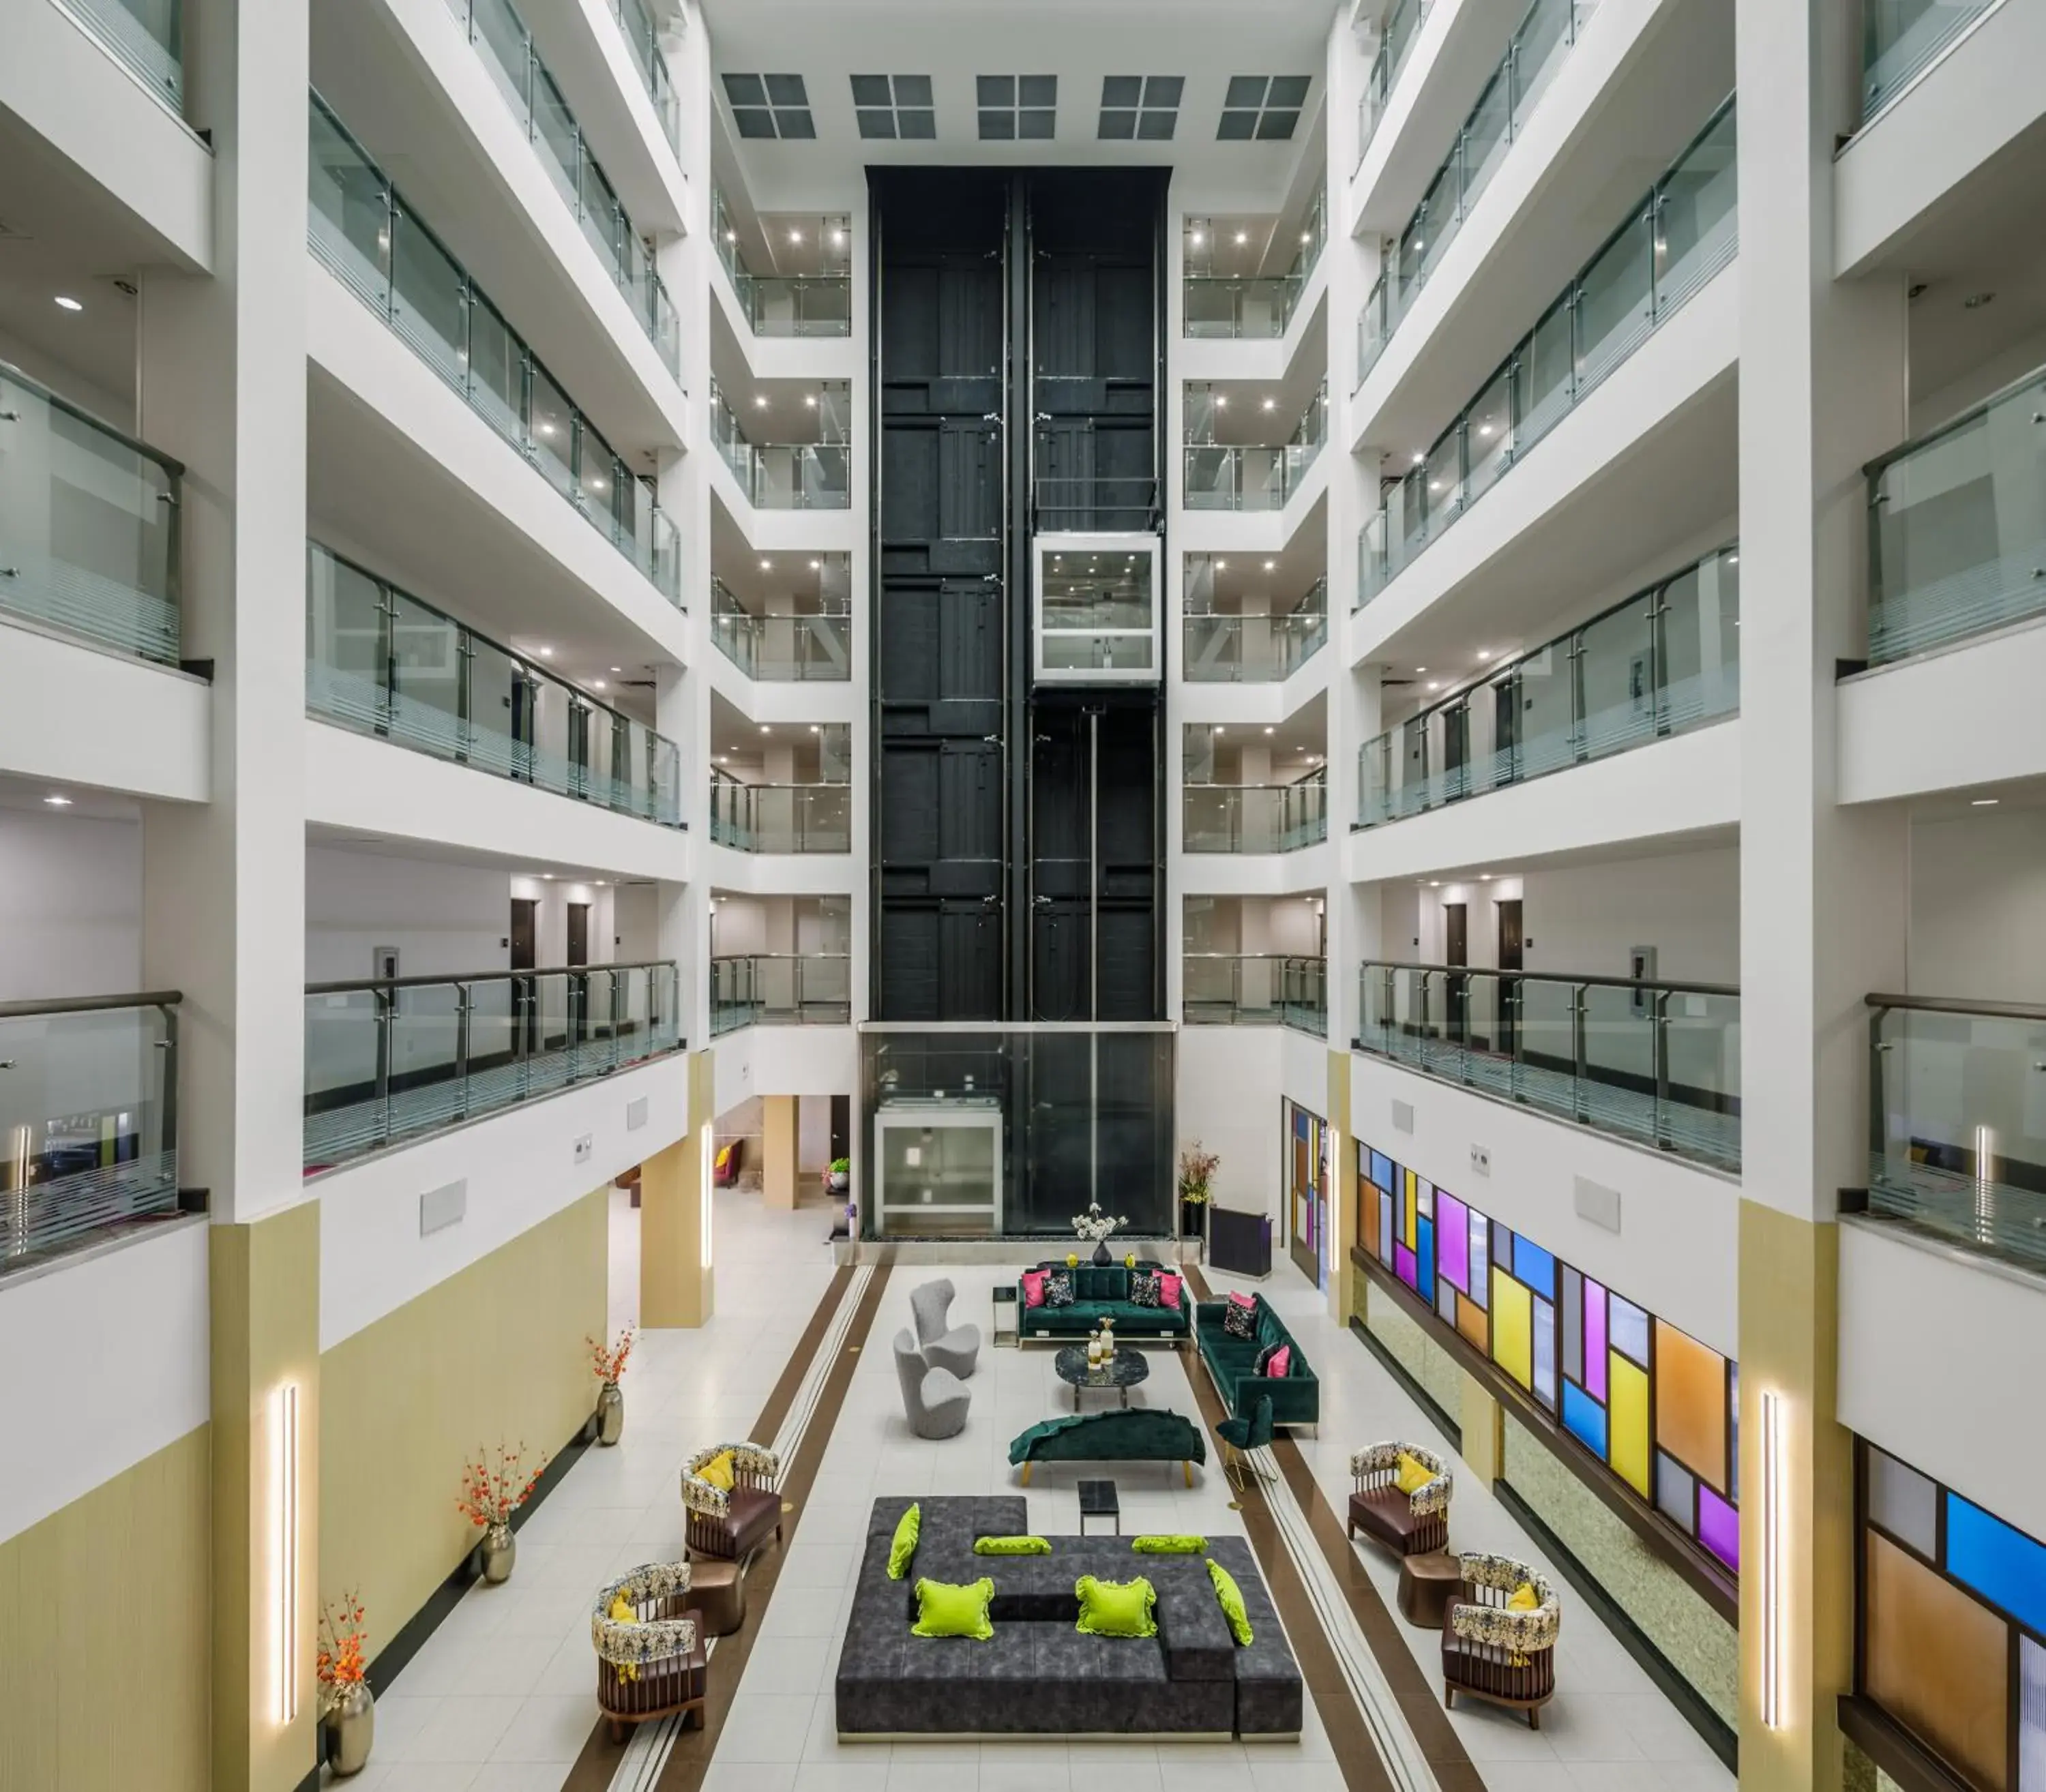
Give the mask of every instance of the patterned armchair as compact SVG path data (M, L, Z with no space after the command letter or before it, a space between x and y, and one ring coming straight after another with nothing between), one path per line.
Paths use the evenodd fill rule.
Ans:
M1353 1454L1350 1466L1356 1485L1348 1509L1348 1535L1353 1537L1360 1528L1398 1555L1410 1556L1445 1550L1448 1541L1448 1516L1453 1489L1453 1477L1439 1455L1415 1444L1390 1441L1373 1444ZM1404 1452L1430 1472L1432 1479L1411 1496L1401 1492L1396 1483L1398 1459Z
M764 1543L770 1533L780 1543L782 1533L778 1459L770 1449L750 1442L720 1443L700 1451L686 1462L681 1474L681 1493L685 1512L685 1536L689 1555L742 1562ZM702 1478L701 1470L728 1450L732 1454L734 1486L728 1492Z
M684 1563L646 1565L601 1590L592 1609L591 1632L598 1660L598 1701L615 1742L622 1741L627 1726L674 1714L693 1712L701 1726L707 1690L707 1656L701 1613L689 1608L690 1567ZM635 1609L631 1619L612 1617L613 1605L622 1598Z
M1560 1627L1560 1601L1551 1583L1534 1567L1512 1559L1480 1553L1465 1553L1460 1558L1463 1590L1448 1607L1442 1642L1446 1706L1451 1707L1458 1692L1526 1712L1531 1728L1538 1729L1538 1708L1554 1694L1554 1647ZM1533 1610L1509 1610L1506 1602L1523 1584L1531 1588L1537 1602Z

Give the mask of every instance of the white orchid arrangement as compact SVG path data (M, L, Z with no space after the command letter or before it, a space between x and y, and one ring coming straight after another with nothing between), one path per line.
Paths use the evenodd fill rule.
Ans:
M1105 1216L1096 1204L1091 1204L1087 1213L1074 1216L1071 1223L1077 1235L1088 1242L1098 1244L1103 1243L1119 1228L1129 1224L1125 1217Z

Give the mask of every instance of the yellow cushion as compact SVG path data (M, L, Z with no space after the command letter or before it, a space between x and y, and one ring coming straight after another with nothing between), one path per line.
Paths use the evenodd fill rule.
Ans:
M698 1478L709 1485L727 1493L733 1489L735 1484L733 1457L730 1449L721 1451L697 1470Z
M1410 1496L1418 1493L1435 1478L1434 1472L1406 1451L1400 1451L1397 1459L1396 1484L1399 1492Z
M623 1594L614 1597L608 1610L608 1616L615 1622L637 1622L637 1610ZM636 1681L639 1678L637 1663L614 1664L616 1674L621 1680Z
M1538 1609L1539 1601L1531 1584L1524 1582L1517 1587L1507 1602L1507 1610L1531 1612Z

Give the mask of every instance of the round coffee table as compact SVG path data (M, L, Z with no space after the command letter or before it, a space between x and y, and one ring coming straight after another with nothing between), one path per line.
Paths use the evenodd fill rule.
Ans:
M1082 1389L1118 1389L1123 1406L1128 1406L1128 1389L1147 1379L1150 1371L1146 1358L1135 1349L1118 1347L1110 1362L1097 1370L1088 1368L1085 1346L1075 1345L1062 1347L1056 1353L1054 1366L1058 1377L1074 1388L1074 1410L1079 1411Z

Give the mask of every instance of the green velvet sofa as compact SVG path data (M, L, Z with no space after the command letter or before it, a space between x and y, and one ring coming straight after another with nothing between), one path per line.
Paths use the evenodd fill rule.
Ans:
M1180 1341L1191 1335L1193 1298L1183 1278L1178 1308L1140 1307L1129 1299L1132 1275L1172 1268L1152 1260L1140 1259L1133 1270L1119 1262L1100 1267L1084 1262L1070 1269L1061 1258L1032 1266L1032 1271L1064 1270L1073 1276L1075 1299L1071 1305L1029 1307L1019 1277L1017 1289L1019 1339L1071 1341L1094 1331L1103 1317L1110 1318L1118 1338Z
M1052 1418L1029 1428L1011 1442L1009 1463L1023 1467L1022 1484L1028 1486L1032 1466L1041 1461L1178 1461L1184 1466L1186 1485L1192 1486L1192 1464L1206 1463L1206 1440L1200 1428L1179 1413L1169 1410L1132 1408Z
M1243 1340L1229 1335L1222 1328L1226 1301L1201 1302L1196 1308L1196 1339L1199 1355L1231 1416L1249 1417L1260 1397L1270 1397L1275 1425L1318 1424L1319 1383L1299 1345L1263 1296L1255 1296L1255 1337ZM1253 1373L1259 1352L1273 1343L1293 1347L1287 1374L1282 1378L1260 1377Z

